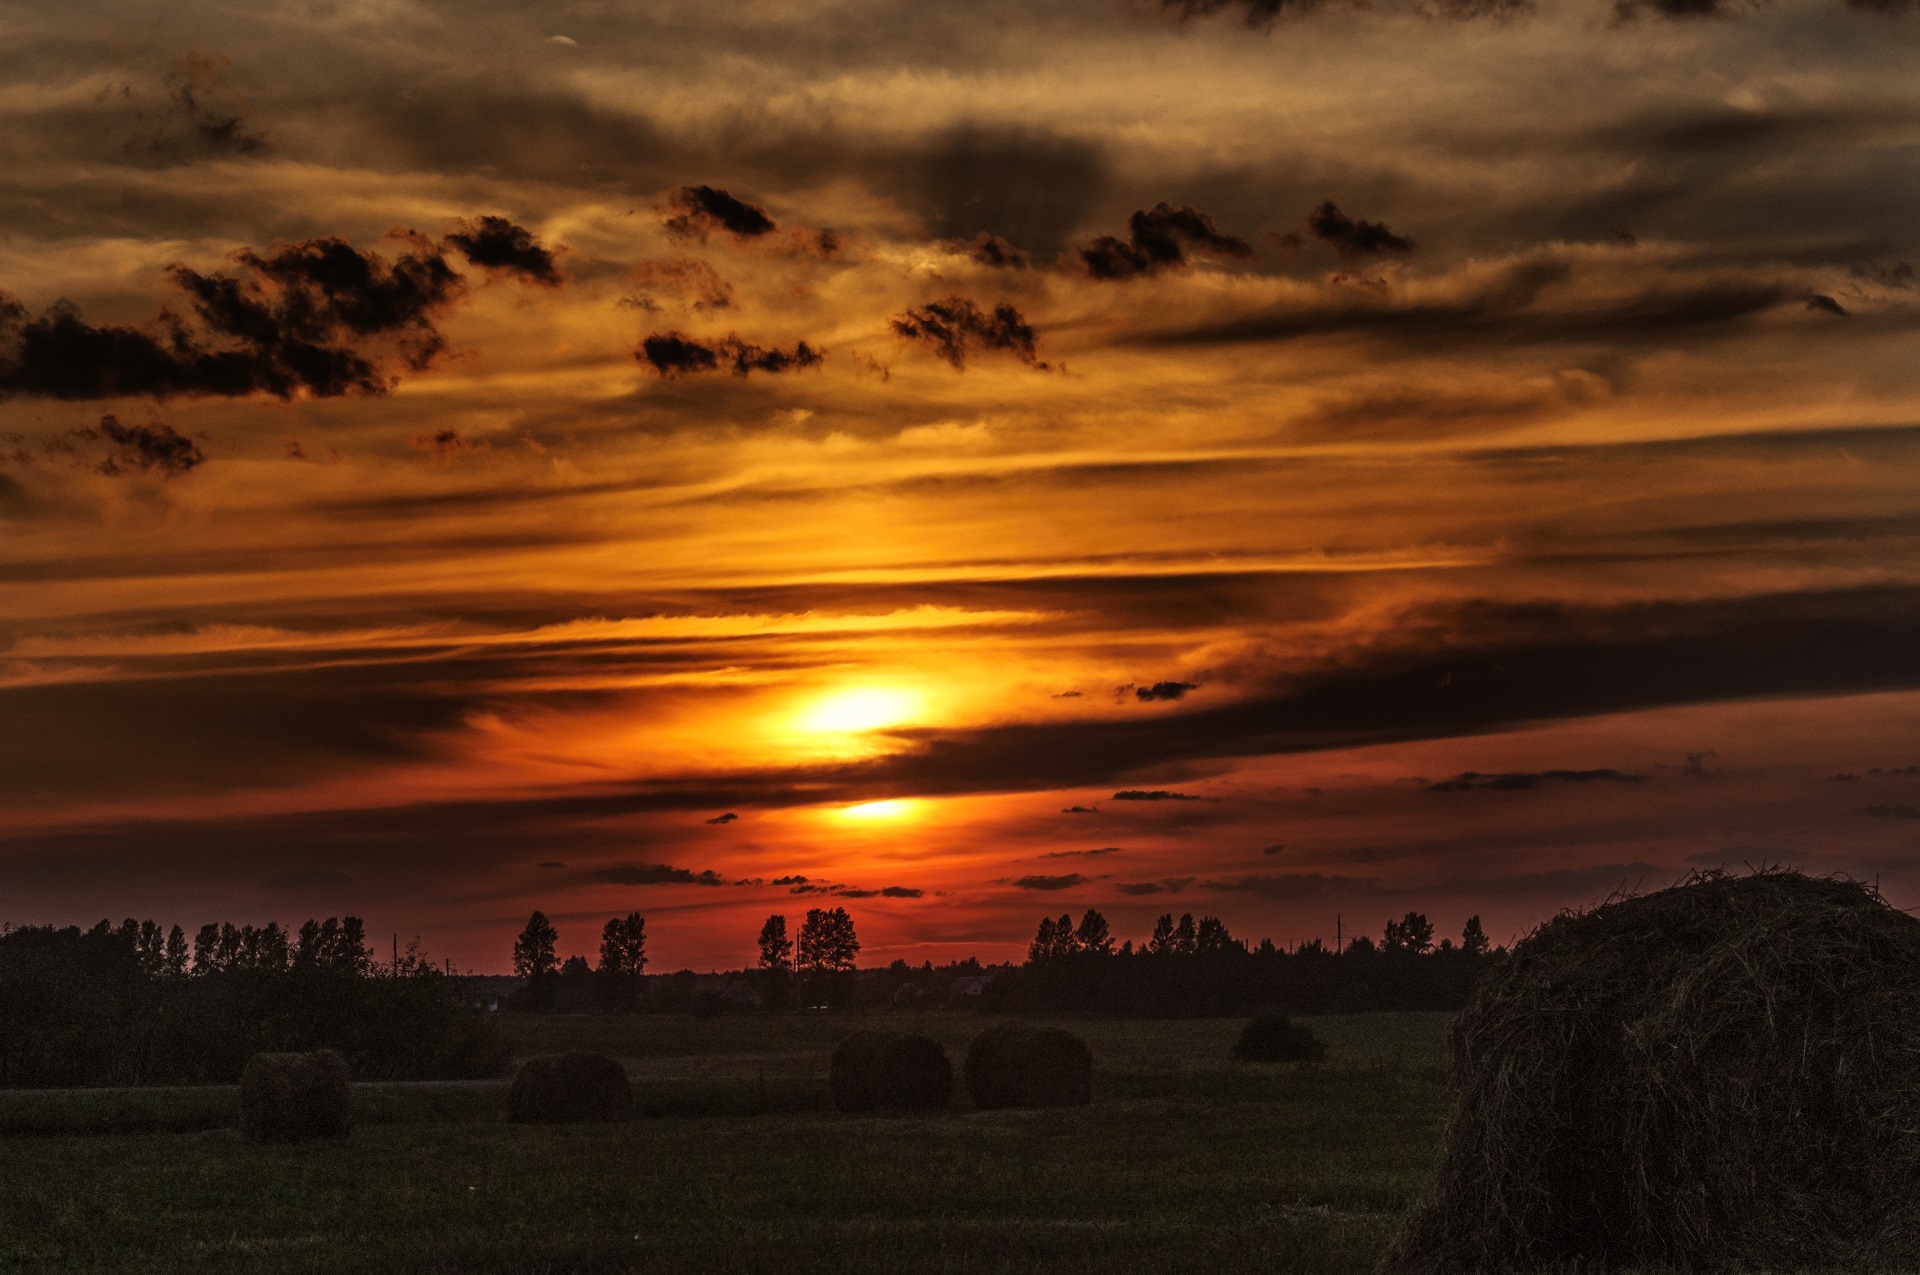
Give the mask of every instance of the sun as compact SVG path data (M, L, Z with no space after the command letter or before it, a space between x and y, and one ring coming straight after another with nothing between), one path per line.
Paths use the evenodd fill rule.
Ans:
M910 799L882 799L840 808L832 812L840 818L862 822L891 821L910 817L918 812L919 803Z
M835 691L814 702L802 711L796 722L802 730L819 733L850 734L881 729L910 721L920 714L922 706L921 695L901 687L866 686Z

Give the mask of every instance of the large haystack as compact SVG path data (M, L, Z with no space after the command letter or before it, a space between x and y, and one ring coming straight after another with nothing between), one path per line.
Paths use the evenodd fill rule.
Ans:
M1008 1022L983 1030L969 1044L964 1066L965 1084L975 1106L982 1109L1084 1105L1091 1101L1092 1052L1081 1039L1063 1029Z
M1263 1011L1246 1024L1230 1054L1238 1062L1296 1062L1321 1060L1325 1054L1325 1046L1307 1025L1293 1021L1282 1009Z
M509 1120L518 1123L560 1124L625 1121L633 1115L633 1096L630 1082L619 1062L607 1056L586 1051L529 1057L516 1075L509 1096Z
M1455 1104L1437 1177L1382 1264L1393 1275L1582 1269L1786 1267L1913 1268L1920 1256L1920 923L1856 883L1771 871L1748 876L1704 875L1674 888L1549 921L1490 973L1453 1029L1450 1047Z
M841 1112L891 1111L943 1109L951 1103L954 1071L939 1043L922 1035L860 1030L843 1041L831 1057L830 1081L834 1105Z
M305 1138L335 1138L348 1136L351 1126L351 1096L349 1068L341 1055L329 1049L310 1053L259 1053L252 1056L241 1073L239 1092L239 1119L242 1136L250 1142L297 1142Z

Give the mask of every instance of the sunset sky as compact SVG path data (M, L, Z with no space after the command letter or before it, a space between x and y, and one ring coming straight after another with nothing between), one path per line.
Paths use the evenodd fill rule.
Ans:
M555 918L563 953L591 952L607 915L644 912L654 970L740 966L765 915L847 905L873 962L1015 955L1043 915L1097 908L1137 941L1160 912L1220 915L1238 936L1331 940L1418 907L1450 935L1474 912L1502 942L1557 911L1707 866L1780 863L1877 879L1896 905L1920 904L1920 12L1840 0L1241 3L1143 0L666 0L658 3L338 0L34 3L0 11L0 921L291 921L346 912L474 970L501 970L530 908Z

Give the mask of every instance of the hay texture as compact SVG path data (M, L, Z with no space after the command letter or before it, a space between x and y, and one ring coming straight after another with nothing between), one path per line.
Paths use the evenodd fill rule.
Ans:
M965 1084L975 1107L985 1109L1086 1105L1091 1101L1092 1052L1081 1039L1063 1029L1008 1022L983 1030L969 1044L964 1066Z
M308 1053L259 1053L252 1056L242 1071L239 1089L239 1117L241 1134L250 1143L297 1142L303 1139L347 1137L351 1127L351 1096L349 1067L339 1053L327 1050Z
M844 1112L942 1110L950 1105L953 1089L953 1069L939 1043L927 1037L900 1033L861 1030L842 1042L831 1057L830 1082L835 1109Z
M1256 1016L1246 1024L1231 1052L1233 1059L1244 1062L1286 1062L1317 1061L1324 1057L1325 1046L1306 1025L1293 1021L1283 1011L1271 1010Z
M588 1052L573 1052L532 1057L520 1067L509 1094L509 1120L518 1123L559 1124L627 1121L633 1115L633 1096L630 1082L620 1063L605 1055Z
M1920 924L1860 884L1769 870L1745 876L1702 874L1679 886L1548 921L1487 976L1452 1030L1449 1056L1454 1105L1436 1178L1382 1263L1389 1275L1553 1270L1790 1268L1913 1269L1920 1256Z

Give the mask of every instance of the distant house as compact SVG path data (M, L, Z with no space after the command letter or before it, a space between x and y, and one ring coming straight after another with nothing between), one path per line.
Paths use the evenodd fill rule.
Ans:
M993 980L993 975L969 975L954 979L949 988L949 996L954 999L977 998L983 995L986 988Z

